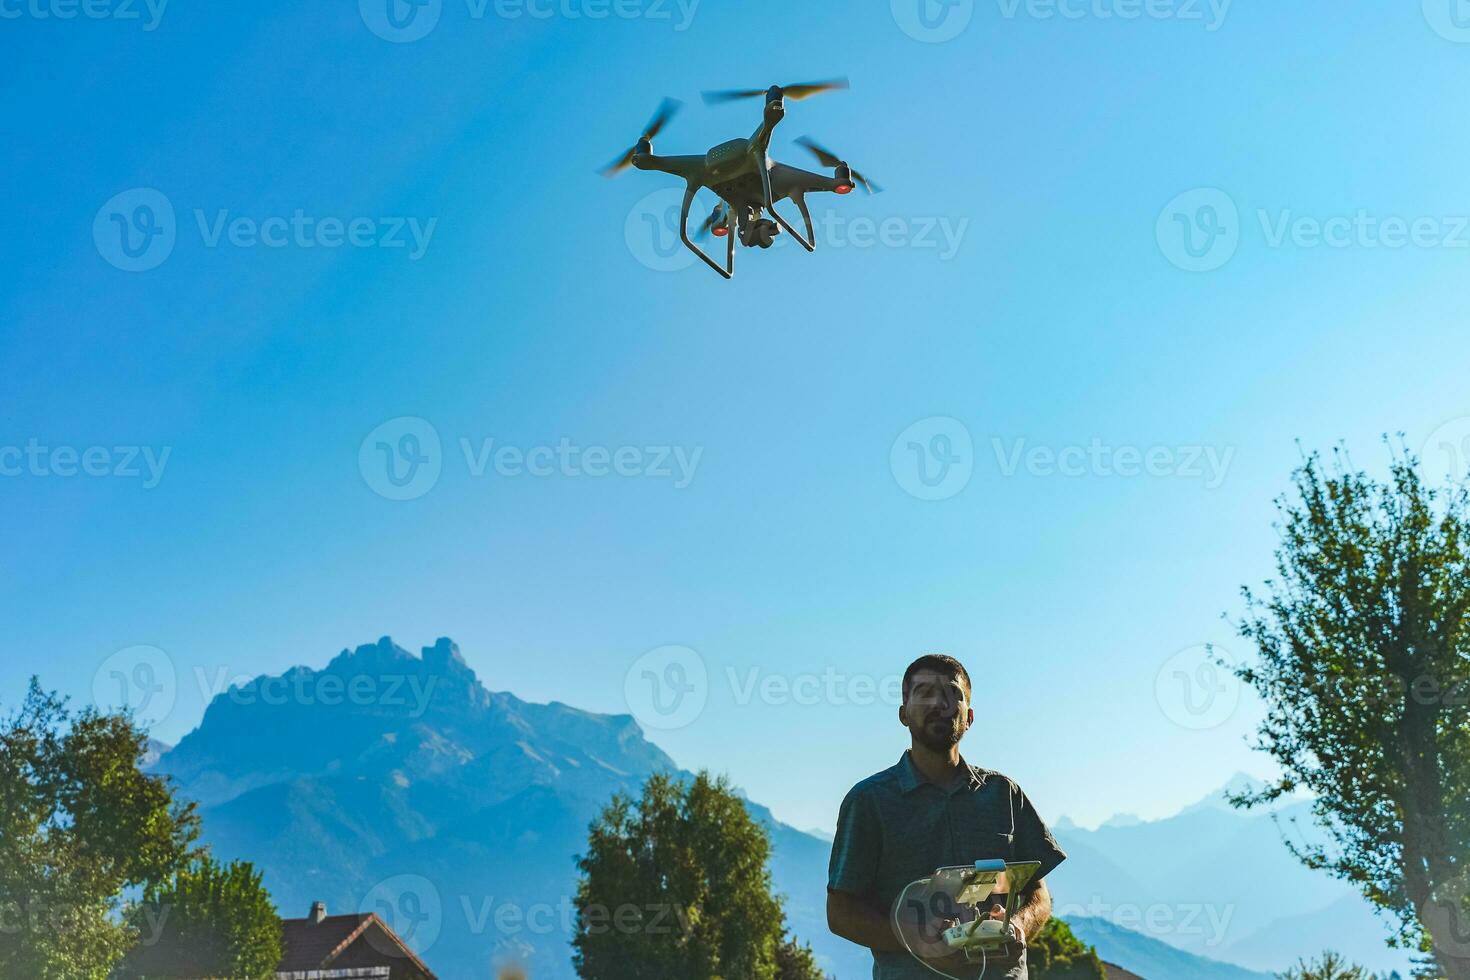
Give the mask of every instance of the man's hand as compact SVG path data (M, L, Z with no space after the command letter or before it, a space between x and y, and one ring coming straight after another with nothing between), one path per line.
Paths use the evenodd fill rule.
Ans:
M1009 925L1009 930L1014 941L1024 948L1027 944L1027 938L1024 930L1017 919L1013 918ZM989 919L1003 921L1005 917L1005 910L1000 904L993 904L989 913Z

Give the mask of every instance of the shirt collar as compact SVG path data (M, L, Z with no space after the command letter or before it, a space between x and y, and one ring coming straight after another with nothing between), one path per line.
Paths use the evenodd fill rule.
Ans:
M911 757L911 752L906 750L901 758L898 768L899 787L902 793L907 795L928 782L918 770ZM961 788L976 790L983 784L984 780L979 769L965 762L962 757L961 762L964 769L960 776L951 787L944 791L951 796Z

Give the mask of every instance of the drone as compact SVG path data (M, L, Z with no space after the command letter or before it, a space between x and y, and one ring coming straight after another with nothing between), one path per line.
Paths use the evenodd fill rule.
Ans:
M773 132L786 115L786 100L799 101L821 93L850 88L846 79L756 89L703 92L707 106L764 96L763 121L750 137L728 140L699 155L660 156L653 154L653 141L683 105L678 100L666 97L635 144L600 172L610 178L630 168L667 173L687 181L680 219L680 235L682 243L725 280L733 279L735 246L770 248L776 236L785 231L809 253L815 250L815 233L805 195L821 191L847 195L860 185L869 195L882 190L842 159L807 136L796 141L834 174L830 177L773 161L768 153ZM721 199L696 234L701 242L711 234L727 240L726 262L722 267L689 237L689 217L696 193L706 187ZM776 210L775 204L788 198L795 204L805 224L805 237Z

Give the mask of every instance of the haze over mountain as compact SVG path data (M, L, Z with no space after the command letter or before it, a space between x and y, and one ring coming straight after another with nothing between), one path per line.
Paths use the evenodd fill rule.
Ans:
M1076 936L1085 943L1094 946L1104 961L1126 965L1128 970L1150 980L1272 980L1276 974L1249 970L1237 965L1217 962L1188 953L1161 941L1130 930L1105 919L1075 916L1067 919Z
M1300 957L1331 948L1376 971L1409 971L1408 954L1388 948L1389 926L1350 885L1301 865L1285 846L1283 834L1300 843L1326 842L1313 822L1308 801L1288 801L1263 811L1240 811L1227 804L1226 796L1260 784L1247 775L1237 774L1220 790L1169 818L1154 821L1112 820L1091 831L1062 820L1056 833L1070 857L1050 878L1060 915L1104 920L1194 954L1260 971L1280 971Z
M614 791L635 792L653 771L681 772L674 760L647 740L631 715L596 715L560 703L534 704L484 688L450 639L442 639L416 656L385 639L338 655L321 671L302 666L216 695L197 729L164 753L155 768L176 778L183 794L201 802L205 841L222 857L248 859L260 868L284 916L301 916L318 899L336 911L374 910L383 915L448 980L484 976L504 958L525 959L537 980L572 980L568 940L576 878L574 856L584 848L588 824ZM1150 980L1254 980L1247 969L1274 970L1331 944L1368 963L1394 963L1362 921L1365 907L1346 887L1301 868L1285 851L1268 817L1235 812L1213 798L1161 822L1114 821L1092 832L1058 819L1058 835L1071 858L1051 878L1059 912L1082 923L1107 957ZM776 821L765 807L747 800L748 808L773 836L772 873L794 935L812 944L825 968L842 980L869 976L872 962L864 951L829 935L825 921L825 881L830 842Z

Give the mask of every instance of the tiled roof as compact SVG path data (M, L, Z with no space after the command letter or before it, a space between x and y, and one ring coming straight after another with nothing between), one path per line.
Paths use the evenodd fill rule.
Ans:
M1144 980L1135 974L1114 965L1105 963L1104 965L1108 976L1108 980Z
M279 972L312 970L319 968L352 937L358 934L362 924L369 916L364 914L327 916L319 923L308 919L289 919L282 922L285 937L286 955L278 968Z
M430 980L434 980L434 975L428 968L375 913L326 916L319 921L310 918L282 920L286 953L276 973L285 974L329 969L335 960L370 931L376 931L390 942L394 950L393 954L383 953L385 960L399 959L410 964Z

